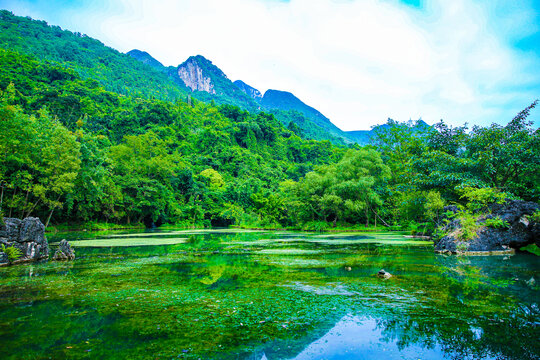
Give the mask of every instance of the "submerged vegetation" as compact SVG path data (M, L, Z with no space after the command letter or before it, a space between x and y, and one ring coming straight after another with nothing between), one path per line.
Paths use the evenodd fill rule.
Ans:
M314 234L286 232L198 230L191 231L112 233L65 233L49 237L53 245L60 239L79 239L76 262L54 262L35 264L30 267L5 267L0 279L0 337L9 340L9 345L0 348L2 359L29 358L168 358L256 359L313 358L331 358L333 350L346 358L346 351L385 358L430 358L479 359L487 357L510 359L535 359L540 352L537 339L538 308L535 301L539 286L529 280L539 269L535 256L522 254L511 257L446 257L434 254L430 242L410 240L398 233ZM116 240L117 244L141 240L174 239L179 236L188 237L185 242L173 245L118 247L93 247L94 238ZM394 274L390 280L381 280L375 275L382 267Z

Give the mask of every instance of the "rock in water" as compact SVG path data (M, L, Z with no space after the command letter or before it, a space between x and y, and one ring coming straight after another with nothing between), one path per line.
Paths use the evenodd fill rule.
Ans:
M447 235L441 238L435 245L435 250L442 252L446 251L455 253L459 251L466 252L481 252L508 251L510 248L517 249L533 243L540 245L540 223L531 221L531 217L536 211L540 210L540 205L536 203L517 200L508 200L503 204L493 204L490 206L491 214L478 216L477 224L479 227L476 237L467 242L460 241L456 234L459 234L461 227L460 219L449 219L448 223L442 229ZM508 228L495 228L483 225L487 219L493 219L496 218L508 223ZM445 206L444 211L458 212L458 208L452 209ZM457 249L461 242L463 249Z
M70 245L67 240L63 239L59 244L58 248L55 253L53 257L53 260L61 261L66 260L74 260L75 258L75 253L71 246Z
M49 252L48 243L45 237L45 228L39 218L29 217L23 220L12 218L4 218L3 223L0 227L0 243L7 247L15 247L22 251L22 256L14 261L34 261L48 258ZM0 264L6 264L8 259L4 256L0 256Z
M393 276L388 272L383 269L381 269L378 273L377 275L379 278L388 279Z

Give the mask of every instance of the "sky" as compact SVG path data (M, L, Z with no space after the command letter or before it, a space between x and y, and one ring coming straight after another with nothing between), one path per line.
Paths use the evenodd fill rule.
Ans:
M464 124L485 126L494 122L504 125L521 110L540 97L540 0L468 0L168 0L77 0L0 0L0 8L89 35L122 52L137 49L146 51L165 65L177 66L190 56L200 54L209 59L234 81L240 79L264 93L267 89L290 91L307 104L317 109L343 130L363 130L392 118L399 121L421 118L431 124L442 120L457 127ZM536 127L540 127L540 109L535 109L529 118Z

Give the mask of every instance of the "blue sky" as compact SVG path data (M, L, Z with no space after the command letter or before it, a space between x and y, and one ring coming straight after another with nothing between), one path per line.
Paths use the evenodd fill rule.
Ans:
M368 129L372 125L383 123L389 117L399 120L422 118L430 124L442 119L454 125L471 124L487 125L493 122L505 124L518 112L540 96L540 1L390 0L173 0L150 1L140 0L91 1L43 0L0 0L0 7L100 39L105 44L124 52L135 48L147 51L165 65L177 65L192 55L201 54L210 59L233 80L240 79L263 92L269 88L291 91L308 104L318 109L344 130ZM530 120L540 127L540 109L531 114Z

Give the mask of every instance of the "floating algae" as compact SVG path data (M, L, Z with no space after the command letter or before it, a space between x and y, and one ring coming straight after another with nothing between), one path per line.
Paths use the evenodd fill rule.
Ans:
M75 247L123 247L146 246L171 245L177 244L184 243L189 239L185 238L160 238L152 237L150 238L135 238L131 239L113 238L107 238L75 241L71 241L70 244Z

